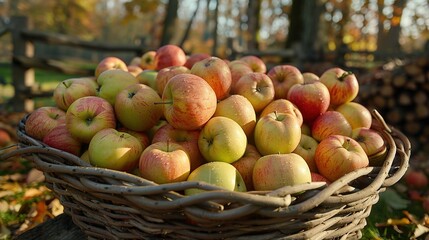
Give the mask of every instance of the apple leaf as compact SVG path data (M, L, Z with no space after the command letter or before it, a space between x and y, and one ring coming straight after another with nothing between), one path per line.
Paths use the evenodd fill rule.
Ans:
M400 196L396 191L388 189L384 192L380 193L380 201L383 201L386 205L395 210L404 209L406 209L410 203L410 201Z

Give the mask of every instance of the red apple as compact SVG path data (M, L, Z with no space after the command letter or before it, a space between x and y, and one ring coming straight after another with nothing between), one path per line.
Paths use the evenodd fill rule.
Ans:
M364 106L356 102L346 102L335 108L335 111L342 113L342 114L347 120L350 124L352 128L353 129L362 127L369 128L371 127L372 121L372 117L370 111Z
M256 162L261 156L260 154L254 145L248 144L247 145L244 155L238 160L232 163L232 164L240 173L246 185L247 190L249 191L254 190L253 181L253 169Z
M154 63L156 67L155 70L160 70L167 67L174 66L183 66L186 62L187 58L185 53L182 48L179 47L175 45L169 44L161 47L157 49L154 60Z
M56 107L46 106L35 109L32 113L31 113L27 119L25 124L25 128L26 134L38 140L42 140L51 130L57 126L66 122L66 113L62 110Z
M367 155L358 142L349 137L340 135L331 135L320 142L316 150L315 157L315 161L320 174L322 175L332 182L338 179L346 174L358 169L363 168L368 166L369 162Z
M310 83L315 81L319 81L320 80L318 76L316 74L309 72L306 72L302 73L302 74L304 81L304 83Z
M167 142L176 143L182 146L189 156L191 167L191 171L195 169L199 166L205 162L199 150L198 143L198 139L200 134L200 130L182 130L174 128L171 124L165 124L156 131L152 139L152 143L161 142Z
M67 128L71 135L78 140L83 143L89 143L93 136L98 132L103 129L108 128L116 128L116 120L114 110L112 106L108 101L102 98L94 96L88 96L86 97L80 98L71 104L66 113L66 122Z
M133 84L119 92L116 97L115 104L114 106L116 118L122 125L131 130L138 131L145 131L153 127L160 120L163 115L163 111L162 106L156 103L160 102L161 98L155 90L143 84Z
M174 76L178 74L185 73L190 73L189 69L183 66L170 66L159 70L156 76L156 89L159 95L162 96L165 86L170 79Z
M213 116L222 116L227 117L237 122L242 128L248 138L252 136L254 128L256 124L256 114L252 105L248 99L241 95L236 95L236 94L228 97L218 102L216 110Z
M166 141L168 142L157 142L150 145L144 150L140 157L139 164L139 170L141 177L160 184L185 181L188 177L190 173L190 162L189 157L184 148L180 144Z
M262 117L266 115L275 111L278 113L290 113L296 117L298 121L300 126L303 124L303 118L301 113L299 110L293 103L286 99L276 99L270 103L264 108L259 117Z
M7 131L0 128L0 148L3 147L5 147L9 145L12 141L12 139L10 135Z
M228 63L231 73L231 91L232 93L236 93L236 89L235 86L239 79L246 74L250 73L254 72L253 71L250 66L246 63L242 61L238 60L234 60L234 61Z
M273 102L275 92L273 84L270 78L266 74L260 73L248 73L240 78L235 87L236 89L236 94L239 94L247 98L251 103L256 113L261 112L272 100Z
M320 77L320 81L327 86L330 94L331 104L335 106L341 105L341 104L352 101L357 95L359 91L359 84L356 77L352 72L343 70L343 69L336 67L335 68L331 68L325 71Z
M312 172L318 172L317 167L315 162L314 159L315 152L318 145L318 142L312 137L308 135L302 134L301 133L301 138L299 143L298 145L293 152L301 156L307 163L309 167Z
M103 72L110 69L120 69L124 71L128 71L127 68L127 64L121 59L117 57L109 56L111 57L107 57L101 60L96 67L95 72L95 76L97 79L99 75Z
M303 122L311 126L314 120L323 113L327 110L330 104L330 97L329 92L326 86L320 82L311 82L313 83L296 84L291 87L288 93L287 99L297 106L301 113L303 117Z
M166 119L173 127L186 130L193 130L201 128L213 115L216 109L217 103L216 94L209 84L202 78L192 74L178 74L169 80L162 96L163 111Z
M151 51L153 50L145 52L143 55L142 55L140 63L140 67L144 70L154 70L156 69L155 60L156 51Z
M128 65L127 68L128 72L130 72L133 76L137 77L136 76L139 74L144 70L140 67L135 65Z
M385 155L387 154L387 148L384 140L382 136L376 131L372 129L368 128L360 127L362 128L357 128L353 129L351 137L355 140L361 145L368 157L370 162L370 166L379 166L383 163L385 159Z
M239 60L244 62L248 64L254 73L255 72L266 73L267 70L266 65L262 59L256 56L252 55L247 55L249 56L244 56L239 59Z
M336 111L327 111L314 120L311 130L312 137L320 142L331 135L341 135L351 137L352 133L352 129L346 118L340 113Z
M315 172L311 172L311 176L312 182L327 182L325 183L330 184L331 182L326 178L320 174Z
M44 143L51 147L62 150L77 156L80 156L81 149L81 145L82 145L79 141L72 137L72 136L69 131L68 131L65 123L59 125L54 128L49 132L45 136L43 139L43 143Z
M139 131L135 131L128 129L124 127L121 127L117 129L120 132L124 132L129 134L133 136L139 141L141 145L143 150L149 146L151 142L146 132Z
M309 183L312 181L311 177L311 173L304 159L300 156L294 153L289 153L287 154L272 154L263 156L255 163L253 171L253 182L255 190L260 191L271 191L286 186L291 186L300 184Z
M191 55L187 58L187 60L184 65L186 67L189 69L191 69L195 63L204 59L212 57L210 56L212 55L205 53L195 53Z
M302 74L299 69L291 65L277 65L270 70L267 74L272 81L275 89L275 99L287 98L287 95L291 87L296 84L300 84L304 83L304 80Z
M414 189L422 189L427 187L428 185L428 178L424 172L420 170L410 169L409 169L406 174L405 173L404 179L408 187Z
M301 135L301 130L297 118L291 114L287 113L280 113L274 112L260 118L257 122L254 133L254 138L255 144L259 152L263 155L273 154L278 153L289 153L293 152L298 145L300 141Z
M143 150L138 139L127 133L118 131L113 128L107 128L99 131L95 134L89 143L88 149L89 157L91 165L98 167L122 171L130 171L136 167Z
M141 68L140 65L141 61L141 57L133 57L129 63L128 66L139 66L137 67Z
M66 111L69 106L77 99L86 96L95 96L97 93L98 85L95 79L87 77L81 77L79 78L72 78L64 80L59 83L54 90L53 94L53 98L55 102L57 107L65 111Z
M217 99L221 100L229 96L231 85L232 80L231 77L231 72L227 63L225 63L222 59L215 57L210 57L197 62L192 66L191 73L200 77L204 79L213 89L216 94Z

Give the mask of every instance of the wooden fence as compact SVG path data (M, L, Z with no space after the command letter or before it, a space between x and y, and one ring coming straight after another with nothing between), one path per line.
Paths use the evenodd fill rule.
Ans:
M35 108L33 99L39 97L48 97L52 96L52 91L41 91L34 88L35 84L35 80L34 69L41 69L69 74L84 75L93 75L95 69L81 68L68 64L61 60L37 57L35 55L35 43L38 42L51 45L72 47L78 49L86 49L94 51L114 53L123 52L131 53L139 57L145 50L145 46L110 45L102 43L83 41L79 39L64 35L41 32L28 29L28 18L21 16L15 16L11 18L11 22L9 30L12 35L13 48L12 63L12 85L14 89L14 96L9 102L14 111L31 111Z

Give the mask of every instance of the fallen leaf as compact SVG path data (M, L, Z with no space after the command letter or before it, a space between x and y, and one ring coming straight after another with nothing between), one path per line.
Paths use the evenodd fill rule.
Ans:
M423 235L424 234L429 232L429 228L424 226L420 224L418 224L415 229L414 232L413 237L416 238L417 238Z

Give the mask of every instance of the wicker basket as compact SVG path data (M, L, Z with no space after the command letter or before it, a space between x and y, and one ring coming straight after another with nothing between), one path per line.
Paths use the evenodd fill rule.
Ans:
M399 131L386 125L382 117L374 110L374 119L372 128L380 132L385 139L388 148L388 152L383 165L379 167L369 167L355 171L328 185L324 183L312 183L278 189L270 192L248 192L244 193L221 190L212 185L195 182L184 182L159 185L136 176L122 172L92 167L81 159L65 152L49 147L29 137L24 130L26 118L23 118L18 128L19 147L11 153L4 154L3 158L19 155L25 155L31 158L37 168L44 172L47 186L55 193L72 219L90 238L103 239L260 239L359 239L372 206L378 201L379 193L400 180L407 170L410 156L410 144L407 138ZM191 196L183 196L183 191L189 188L201 188L209 191Z

